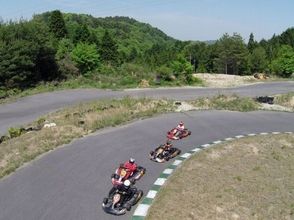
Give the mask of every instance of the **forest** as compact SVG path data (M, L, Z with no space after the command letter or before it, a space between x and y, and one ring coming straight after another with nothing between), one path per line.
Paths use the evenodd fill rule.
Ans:
M136 87L144 80L149 85L192 85L197 83L197 79L192 77L192 73L221 73L239 75L250 75L256 73L263 73L285 78L293 77L294 69L294 27L289 28L279 35L274 35L268 40L262 39L258 43L251 32L248 43L237 33L230 35L225 33L221 38L211 42L189 41L180 41L168 36L160 30L149 25L127 17L116 17L96 18L90 15L65 13L56 10L33 16L31 20L0 22L0 98L43 84L50 83L57 85L67 82L74 82L78 84L89 84L98 88L117 88Z

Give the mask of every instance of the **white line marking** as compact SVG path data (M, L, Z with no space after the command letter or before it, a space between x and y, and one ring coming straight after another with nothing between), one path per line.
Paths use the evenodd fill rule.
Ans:
M150 190L146 196L148 198L154 199L157 193L158 192L154 190Z
M282 132L272 132L272 134L280 134Z
M217 140L219 141L214 141L213 144L218 144L222 142L223 141Z
M198 148L196 148L191 151L195 152L200 151L202 149Z
M284 132L287 134L292 134L294 132Z
M182 164L182 161L180 160L175 160L172 165L178 166L181 162Z
M243 138L245 136L243 135L237 135L239 136L234 136L239 139L239 138Z
M147 214L148 208L149 210L150 205L144 204L140 204L136 209L133 215L136 216L146 216Z
M204 145L200 145L205 148L210 146L210 144L206 144Z
M264 132L262 133L259 134L261 135L267 135L269 133Z
M248 136L256 136L256 134L252 133L250 134L246 135Z
M187 158L191 156L191 154L190 153L186 153L180 156L183 158Z
M154 183L154 185L157 185L162 186L165 182L167 179L165 178L158 178Z
M233 138L227 138L224 140L229 141L235 139Z
M165 174L171 174L173 171L173 169L166 169L162 172Z

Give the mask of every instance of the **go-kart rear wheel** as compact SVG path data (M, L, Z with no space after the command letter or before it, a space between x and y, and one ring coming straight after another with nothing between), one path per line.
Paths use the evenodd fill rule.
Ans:
M132 210L131 209L131 204L127 203L125 206L125 207L127 210L128 211Z
M108 198L104 198L103 200L103 204L107 204L108 202Z
M141 199L143 195L143 191L142 190L138 190L136 194L137 194L137 197L133 204L133 205L137 204L140 199Z

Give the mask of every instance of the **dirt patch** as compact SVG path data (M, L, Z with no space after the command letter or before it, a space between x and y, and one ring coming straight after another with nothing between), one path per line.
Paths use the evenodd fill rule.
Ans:
M294 219L294 171L294 134L281 134L279 135L249 137L222 144L212 148L207 149L193 156L188 160L178 169L174 173L168 180L166 185L161 189L152 206L147 217L148 220L159 219L166 219L170 220L183 219L276 219Z
M219 74L201 73L193 74L193 76L199 78L204 81L205 86L210 87L222 87L220 88L227 87L234 87L244 85L261 82L262 81L255 78L253 77L255 76L239 76L235 75Z

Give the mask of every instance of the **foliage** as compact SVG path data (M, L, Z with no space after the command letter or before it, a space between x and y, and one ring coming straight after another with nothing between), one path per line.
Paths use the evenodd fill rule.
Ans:
M264 48L259 46L259 47L254 48L251 54L250 55L250 64L251 72L255 73L256 72L264 72L266 70L268 63L267 59L266 58L266 52Z
M65 23L63 19L62 13L58 10L54 10L56 11L52 11L51 14L49 22L49 26L51 33L53 33L54 36L59 39L66 37L67 33L66 26L65 28Z
M105 31L104 35L101 42L100 49L101 59L105 62L109 64L117 64L118 62L118 49L116 44L112 37L110 35L108 31Z
M294 72L294 49L289 46L285 45L283 45L280 49L278 53L278 57L272 62L272 68L273 72L280 76L285 77L290 77Z
M46 85L51 82L78 87L78 83L87 83L83 86L92 85L105 88L110 85L111 89L120 85L124 87L136 86L143 79L148 81L152 84L157 73L164 85L187 84L195 83L191 72L215 72L240 75L261 72L273 73L287 77L291 75L291 59L280 50L284 44L293 48L294 36L294 28L289 28L280 35L275 35L268 40L255 41L253 33L251 33L247 46L239 34L230 35L226 34L218 40L210 42L182 41L176 40L168 36L158 29L146 24L127 17L117 17L96 18L90 15L84 15L65 13L56 10L38 15L34 15L33 19L29 21L24 21L1 23L0 28L0 85L1 97L34 87L40 84ZM70 81L67 83L63 82L64 78ZM84 77L80 78L80 72Z
M10 129L8 130L10 138L12 138L19 137L22 133L22 129L18 128L15 128L11 127L12 128L8 128Z
M23 88L27 86L34 77L34 71L36 67L36 55L37 49L33 43L25 40L18 40L14 41L12 45L8 43L0 43L0 85L7 89L11 89L16 87Z
M250 53L252 53L255 48L257 47L258 43L254 40L254 36L252 32L249 37L249 41L248 42L247 47Z
M177 60L173 61L171 65L174 73L176 77L184 77L184 79L188 82L186 83L191 83L193 81L192 76L193 67L183 56L179 56Z
M248 51L241 36L235 33L232 37L227 34L223 35L216 43L217 57L215 58L215 62L217 70L221 73L238 75L241 74L247 74L248 72L249 63L248 58Z
M159 69L158 67L156 71L160 80L171 81L172 79L172 72L173 70L165 65L162 65L164 66L160 66Z
M69 55L73 49L74 47L73 43L68 39L64 38L65 39L60 40L58 46L58 48L56 54L56 59L59 60L63 59Z
M78 43L71 53L71 57L74 62L75 62L82 73L85 73L94 69L99 66L100 61L99 59L99 55L98 53L95 45L91 45L84 43Z
M73 41L75 44L79 42L89 43L90 41L90 39L91 35L87 25L85 24L81 25L78 25L78 26L75 30L73 38Z
M207 67L206 66L208 62L208 51L207 49L208 45L203 42L191 42L191 43L185 46L183 50L186 58L189 58L190 62L194 67L193 70L197 72L205 72L207 71Z

